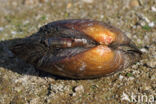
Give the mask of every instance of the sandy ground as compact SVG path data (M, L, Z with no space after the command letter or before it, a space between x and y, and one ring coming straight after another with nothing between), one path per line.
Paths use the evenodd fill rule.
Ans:
M20 0L0 0L0 104L122 104L133 104L137 103L140 104L144 104L148 102L155 104L156 102L156 42L156 0L39 0L26 1ZM126 35L132 39L137 45L141 50L144 53L141 60L135 64L128 68L111 76L101 78L92 80L75 80L61 79L55 76L39 71L32 66L13 56L11 52L6 48L16 43L17 38L22 38L30 35L35 32L43 25L49 22L62 19L78 19L80 18L91 19L95 19L106 23L111 24L119 28L126 33ZM124 100L123 98L129 98ZM132 97L133 94L135 98Z

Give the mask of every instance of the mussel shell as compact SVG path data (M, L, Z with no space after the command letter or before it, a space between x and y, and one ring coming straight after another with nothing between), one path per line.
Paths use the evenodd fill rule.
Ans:
M23 41L15 46L12 47L11 50L16 56L21 58L27 62L34 65L38 69L48 72L52 74L65 77L78 79L95 78L111 74L117 71L125 68L139 60L140 56L140 52L134 43L122 32L118 29L105 23L91 20L62 20L60 21L52 22L40 28L38 32L27 38L23 39ZM128 49L123 47L128 47Z

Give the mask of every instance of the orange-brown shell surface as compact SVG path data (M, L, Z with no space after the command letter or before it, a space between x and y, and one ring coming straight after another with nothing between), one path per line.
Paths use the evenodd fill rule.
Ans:
M56 75L70 78L79 79L95 78L111 74L119 70L126 68L134 63L139 60L141 53L134 43L122 32L118 29L102 22L92 20L78 19L76 20L62 20L50 23L40 28L38 32L27 38L25 38L15 46L11 47L11 51L18 57L21 58L27 62L34 65L36 68L50 73Z

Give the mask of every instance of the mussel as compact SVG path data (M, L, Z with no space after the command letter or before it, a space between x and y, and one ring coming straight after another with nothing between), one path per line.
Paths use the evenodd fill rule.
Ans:
M112 26L105 23L94 20L82 19L73 19L69 20L61 20L49 23L46 25L41 27L38 32L24 39L20 42L10 48L11 50L16 56L33 65L38 69L58 76L76 79L81 79L96 78L114 73L122 69L124 69L133 64L139 60L141 55L141 52L131 40L120 30Z

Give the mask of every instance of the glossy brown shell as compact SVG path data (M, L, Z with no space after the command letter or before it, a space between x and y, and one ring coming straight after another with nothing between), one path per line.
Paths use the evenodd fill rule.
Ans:
M34 65L38 69L48 72L55 75L71 78L80 79L91 78L95 78L110 74L125 68L134 63L140 58L140 52L132 41L122 32L118 29L114 27L104 23L92 20L62 20L60 21L52 22L40 28L39 32L38 32L27 38L23 39L23 41L18 44L11 49L13 53L27 62Z

